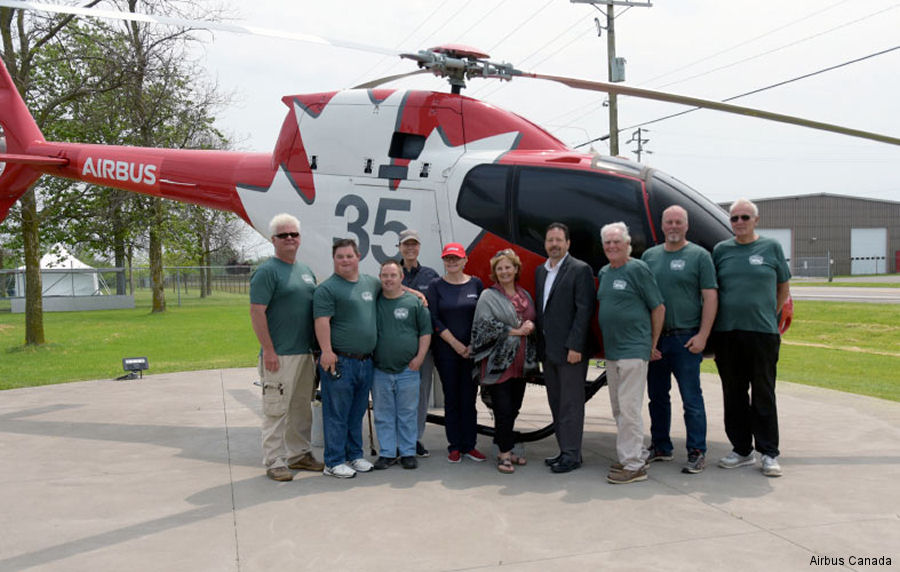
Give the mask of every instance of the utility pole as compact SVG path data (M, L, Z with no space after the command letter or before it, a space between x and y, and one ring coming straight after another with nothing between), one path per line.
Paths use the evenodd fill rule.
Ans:
M636 142L637 144L637 151L631 151L637 155L637 161L641 162L642 153L652 154L652 151L646 150L644 152L643 145L649 142L649 139L643 138L643 134L649 130L639 128L632 133L632 137L625 144Z
M608 81L611 83L616 81L614 73L614 67L616 62L615 43L615 30L614 25L615 21L614 8L614 4L607 4L607 28L608 72ZM609 104L608 108L609 114L609 136L610 156L617 156L619 153L618 118L617 93L608 93ZM621 81L625 78L623 78L617 81Z
M570 0L571 3L584 3L593 5L597 10L603 12L597 5L602 4L606 5L606 19L608 63L608 82L613 83L624 81L624 58L616 58L615 37L615 6L626 6L628 10L632 7L652 7L650 0L641 1L633 0ZM609 92L608 96L609 120L609 137L610 155L615 156L619 154L618 112L617 95Z

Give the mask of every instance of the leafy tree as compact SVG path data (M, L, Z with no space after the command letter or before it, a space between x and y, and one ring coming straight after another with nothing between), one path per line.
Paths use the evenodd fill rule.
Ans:
M134 23L105 24L91 19L74 21L72 16L43 16L39 13L0 7L0 28L4 61L44 134L50 139L144 146L222 148L227 142L213 127L213 109L222 101L213 87L198 85L194 78L201 75L185 54L190 32ZM26 194L0 229L0 233L16 234L9 246L22 249L26 265L26 344L42 344L44 340L39 262L42 246L68 237L98 252L111 252L117 266L129 265L141 241L141 220L148 231L154 291L154 312L166 309L161 270L163 244L179 231L167 201L45 176ZM160 2L129 0L125 9L178 16L205 17L201 14L183 14L184 9L194 10L192 2ZM124 293L124 279L117 280L117 292ZM87 8L99 4L98 0L86 3Z
M47 16L37 13L2 7L0 11L0 38L2 42L2 58L17 88L29 106L39 127L52 138L56 121L67 113L68 105L84 97L116 88L121 82L121 63L125 54L117 51L121 44L105 25L93 22L74 24L72 16ZM43 194L42 190L52 186L56 192L62 184L67 190L70 185L43 178L24 195L4 232L10 232L11 227L18 230L26 268L26 344L43 344L45 340L43 324L42 287L39 265L42 250L40 230L43 221L52 215L62 196L58 194ZM93 0L85 5L91 8L100 0Z

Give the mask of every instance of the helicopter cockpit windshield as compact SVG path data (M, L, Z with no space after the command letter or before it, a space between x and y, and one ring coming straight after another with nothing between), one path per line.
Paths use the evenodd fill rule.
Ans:
M635 257L655 242L644 205L642 183L639 179L581 170L494 164L477 166L468 173L461 187L456 207L460 216L492 233L533 252L544 255L544 231L551 222L562 221L570 227L571 253L597 269L606 263L600 232L602 225L621 220L629 226Z

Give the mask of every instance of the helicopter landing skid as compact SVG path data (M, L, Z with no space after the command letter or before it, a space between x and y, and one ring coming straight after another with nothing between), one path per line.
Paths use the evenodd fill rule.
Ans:
M525 432L515 431L515 443L525 443L537 441L545 438L553 434L553 425L551 423L541 428ZM607 384L607 375L605 370L594 381L585 381L585 403L591 399L599 390ZM476 428L477 433L484 436L493 437L495 432L494 427L478 424L477 423ZM439 425L445 425L445 417L442 415L429 413L426 418L427 422ZM538 385L543 385L543 382L537 382Z

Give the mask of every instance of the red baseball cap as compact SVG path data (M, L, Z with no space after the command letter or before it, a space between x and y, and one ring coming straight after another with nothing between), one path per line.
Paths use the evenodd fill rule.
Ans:
M443 258L449 256L453 256L461 258L466 258L467 255L463 246L460 243L452 242L446 244L443 249L441 256Z

